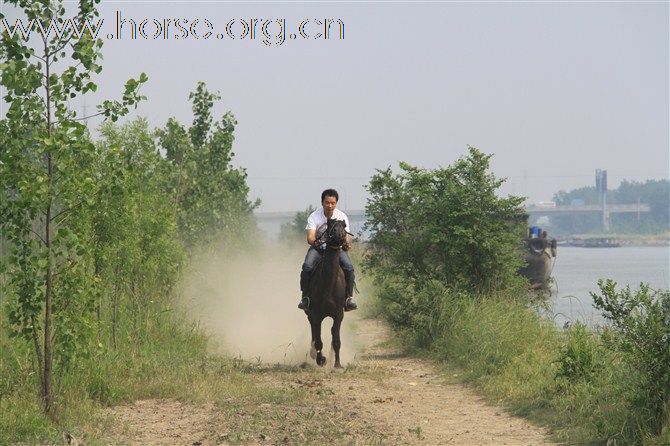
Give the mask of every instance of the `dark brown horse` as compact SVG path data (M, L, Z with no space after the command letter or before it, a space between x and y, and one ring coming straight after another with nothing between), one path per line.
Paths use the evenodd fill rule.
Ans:
M321 239L326 245L326 249L319 264L315 268L310 279L309 286L310 305L306 312L311 326L312 342L312 358L316 358L317 365L322 366L326 363L326 357L322 355L323 344L321 337L321 323L327 317L331 317L334 322L331 330L332 336L332 344L335 354L335 368L341 368L340 357L340 329L344 314L344 306L346 297L345 280L343 271L340 266L340 251L346 239L345 221L329 219L327 223L327 228Z

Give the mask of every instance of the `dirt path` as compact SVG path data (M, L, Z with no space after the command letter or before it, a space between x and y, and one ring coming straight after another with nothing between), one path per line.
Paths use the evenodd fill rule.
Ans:
M334 390L334 394L343 396L343 405L358 413L359 417L374 419L392 429L403 442L424 444L517 445L545 444L545 432L524 420L507 415L502 409L489 406L472 390L461 384L445 384L430 361L405 356L402 352L379 343L378 340L388 338L388 328L378 320L363 320L359 324L364 341L368 346L361 361L366 362L372 367L385 371L384 380L378 381L363 378L328 381L326 385Z
M489 406L473 391L462 384L446 384L429 361L406 356L387 342L389 330L378 320L354 319L356 339L362 351L342 373L332 371L332 358L324 369L309 365L301 367L261 367L250 373L256 386L261 389L272 389L275 396L265 403L251 402L244 404L231 401L232 411L226 405L182 403L174 400L149 400L111 409L109 413L118 420L120 428L109 439L126 444L182 444L186 445L243 443L248 444L322 444L326 438L332 444L381 444L518 445L547 444L544 431L524 420L509 416L500 408ZM300 391L305 396L298 401L281 395L290 395Z

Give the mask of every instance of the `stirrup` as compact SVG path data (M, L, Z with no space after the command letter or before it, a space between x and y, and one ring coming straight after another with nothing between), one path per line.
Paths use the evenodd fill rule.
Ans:
M348 297L345 302L344 311L350 311L355 310L357 309L357 305L355 301L354 302L353 297Z
M307 296L303 296L301 299L301 300L298 305L298 308L302 310L305 310L309 308L310 304L310 298Z

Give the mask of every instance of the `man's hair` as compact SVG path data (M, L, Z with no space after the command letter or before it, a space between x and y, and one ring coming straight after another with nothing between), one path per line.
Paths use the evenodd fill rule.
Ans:
M322 192L321 197L321 202L323 202L327 196L335 197L337 203L338 199L339 201L339 196L338 192L334 189L327 189Z

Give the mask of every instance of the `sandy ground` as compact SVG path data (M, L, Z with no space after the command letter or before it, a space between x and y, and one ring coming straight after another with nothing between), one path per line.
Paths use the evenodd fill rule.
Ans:
M347 425L342 427L348 433L334 442L338 444L380 444L519 445L548 444L543 430L522 419L511 417L500 408L488 405L471 389L460 384L445 384L433 364L426 360L406 356L388 343L388 329L379 320L361 319L354 322L361 352L344 372L336 373L331 369L332 359L325 367L283 368L254 375L260 386L286 389L305 388L319 397L314 399L313 413L327 421L329 411L337 411ZM110 409L109 414L118 419L119 429L113 440L125 444L230 444L226 416L212 404L195 405L172 400L148 400ZM270 417L260 433L253 437L241 438L244 444L302 444L307 442L299 426L301 416L307 416L303 407L299 416L286 422ZM270 404L262 404L252 410L271 412ZM243 413L235 416L251 417L255 414ZM291 412L291 408L278 409Z

